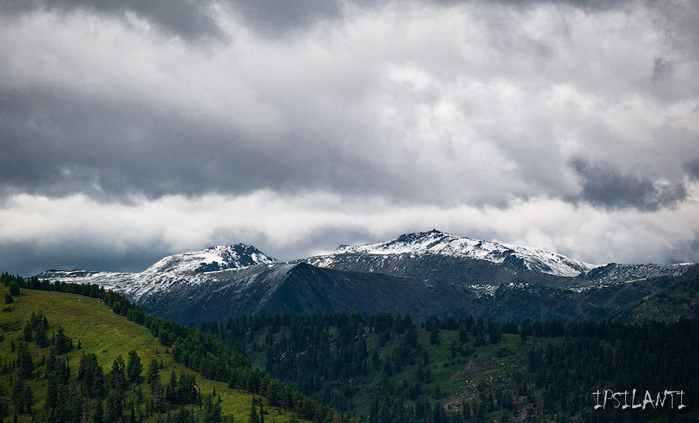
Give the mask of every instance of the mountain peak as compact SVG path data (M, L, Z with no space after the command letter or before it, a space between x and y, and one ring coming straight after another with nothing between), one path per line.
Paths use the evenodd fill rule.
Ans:
M180 273L199 273L246 267L261 264L275 263L277 260L268 256L253 246L240 243L233 245L224 245L214 246L203 250L187 252L173 255L165 257L153 265L148 268L145 272L152 273L171 272Z
M593 266L552 252L519 246L510 246L496 242L476 240L466 237L456 236L434 229L430 231L404 234L393 240L381 243L339 247L332 254L374 254L378 255L395 254L432 254L482 260L504 264L510 267L525 269L558 276L576 276L595 267Z

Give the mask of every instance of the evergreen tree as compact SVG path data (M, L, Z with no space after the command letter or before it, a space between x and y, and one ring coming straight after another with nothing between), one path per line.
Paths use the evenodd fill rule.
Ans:
M32 331L31 323L27 323L24 327L23 338L25 342L32 342L34 339Z
M170 374L169 380L166 386L165 391L165 400L172 404L179 404L179 393L177 379L177 377L173 369Z
M130 409L130 414L129 423L137 423L135 407L132 401Z
M57 404L58 389L55 377L52 374L48 379L47 391L45 399L45 409L48 410L56 408Z
M128 379L131 383L135 383L137 384L141 382L141 374L143 369L140 358L136 352L133 350L128 353L129 355L127 367L127 373Z
M57 355L64 354L72 350L72 343L70 339L66 336L62 327L57 327L57 333L55 336L54 344L55 346Z
M152 386L154 385L157 380L158 382L160 378L159 369L160 371L160 366L155 358L153 358L149 366L147 373L147 382Z
M14 381L12 393L12 401L15 408L15 414L24 414L24 401L25 399L24 394L25 390L23 380L24 379L20 377L16 377Z
M36 344L41 348L47 347L50 343L47 336L48 324L45 316L43 315L41 320L38 324L34 326Z
M123 393L126 389L127 386L125 372L123 359L119 355L113 362L109 380L110 386L113 390L119 393Z
M33 361L31 355L28 350L26 344L20 343L17 349L17 357L18 377L25 379L31 379L34 368Z
M93 411L92 416L93 423L103 423L104 413L103 407L103 403L102 399L98 399L95 403Z
M259 418L257 411L257 410L254 404L252 404L251 407L249 415L248 423L260 423Z
M153 386L153 408L155 412L160 412L164 411L165 403L165 397L163 391L163 387L160 381L158 379Z

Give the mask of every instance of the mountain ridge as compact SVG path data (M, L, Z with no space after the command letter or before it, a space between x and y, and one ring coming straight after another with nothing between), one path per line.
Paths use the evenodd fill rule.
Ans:
M657 277L675 277L691 265L591 265L554 253L456 236L434 230L403 235L383 243L340 247L332 253L280 263L252 246L241 244L217 247L165 257L141 273L104 272L80 270L54 270L38 274L39 278L96 284L123 294L152 314L186 323L215 317L221 321L238 314L255 314L287 311L293 314L355 312L366 316L382 311L411 314L418 319L426 319L430 314L447 315L479 314L496 319L521 319L542 316L562 319L609 318L664 288L670 282Z
M395 254L433 254L489 261L498 264L503 263L511 267L527 269L557 276L573 277L593 269L597 266L544 250L527 247L504 244L492 241L476 240L466 237L457 236L434 229L427 232L420 232L402 235L393 240L379 243L354 246L341 245L334 251L327 255L317 257L326 257L330 259L337 255L357 253L378 255Z

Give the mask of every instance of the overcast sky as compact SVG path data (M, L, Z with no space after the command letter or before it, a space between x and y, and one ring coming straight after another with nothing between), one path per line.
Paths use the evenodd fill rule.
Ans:
M29 275L51 268L140 271L165 255L223 244L248 243L283 261L330 251L339 245L385 241L403 233L437 229L458 235L547 249L592 263L699 262L699 2L692 0L642 1L565 0L520 1L210 0L0 0L0 271Z

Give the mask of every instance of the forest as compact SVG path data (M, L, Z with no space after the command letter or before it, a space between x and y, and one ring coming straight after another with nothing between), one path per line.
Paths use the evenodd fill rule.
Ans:
M202 321L201 330L246 356L273 376L298 387L301 392L340 410L348 410L370 423L417 421L428 422L507 421L521 420L538 421L651 421L664 418L673 421L690 421L696 418L699 366L699 321L683 319L675 323L651 322L635 325L604 321L561 322L547 321L498 322L469 316L461 318L433 316L418 325L407 315L376 314L366 321L358 314L339 313L330 315L294 316L287 314L268 316L240 316L224 322ZM653 407L621 409L611 406L595 409L595 392L633 390L652 392L654 403L658 392L683 390L685 407L675 406ZM469 376L467 388L458 376L475 367Z
M4 300L8 309L23 289L65 292L101 299L115 313L146 328L173 360L207 378L258 395L245 421L263 422L274 418L274 409L293 412L293 418L323 423L333 421L455 423L466 422L507 421L696 421L698 417L699 319L682 319L675 323L651 322L630 325L611 321L547 321L532 320L500 322L474 317L431 316L423 322L414 322L409 315L376 314L367 319L358 314L343 313L302 316L283 314L232 317L225 322L203 321L199 329L152 317L122 296L93 285L70 284L2 275L0 281L9 288ZM227 422L233 418L222 413L218 396L198 393L190 376L182 372L161 375L162 365L156 360L142 363L139 351L130 351L102 369L91 354L81 354L78 370L67 367L65 353L80 351L80 340L73 339L60 327L54 327L42 313L33 314L24 324L19 337L10 339L12 355L3 359L2 374L10 377L7 394L11 401L0 404L2 416L29 415L36 421L115 423L119 421L188 422ZM27 381L40 379L48 384L46 398L39 404ZM645 407L621 407L635 389L638 393L635 403L641 404L651 396ZM665 391L683 393L668 400L659 397ZM26 352L29 348L40 352L36 361Z

